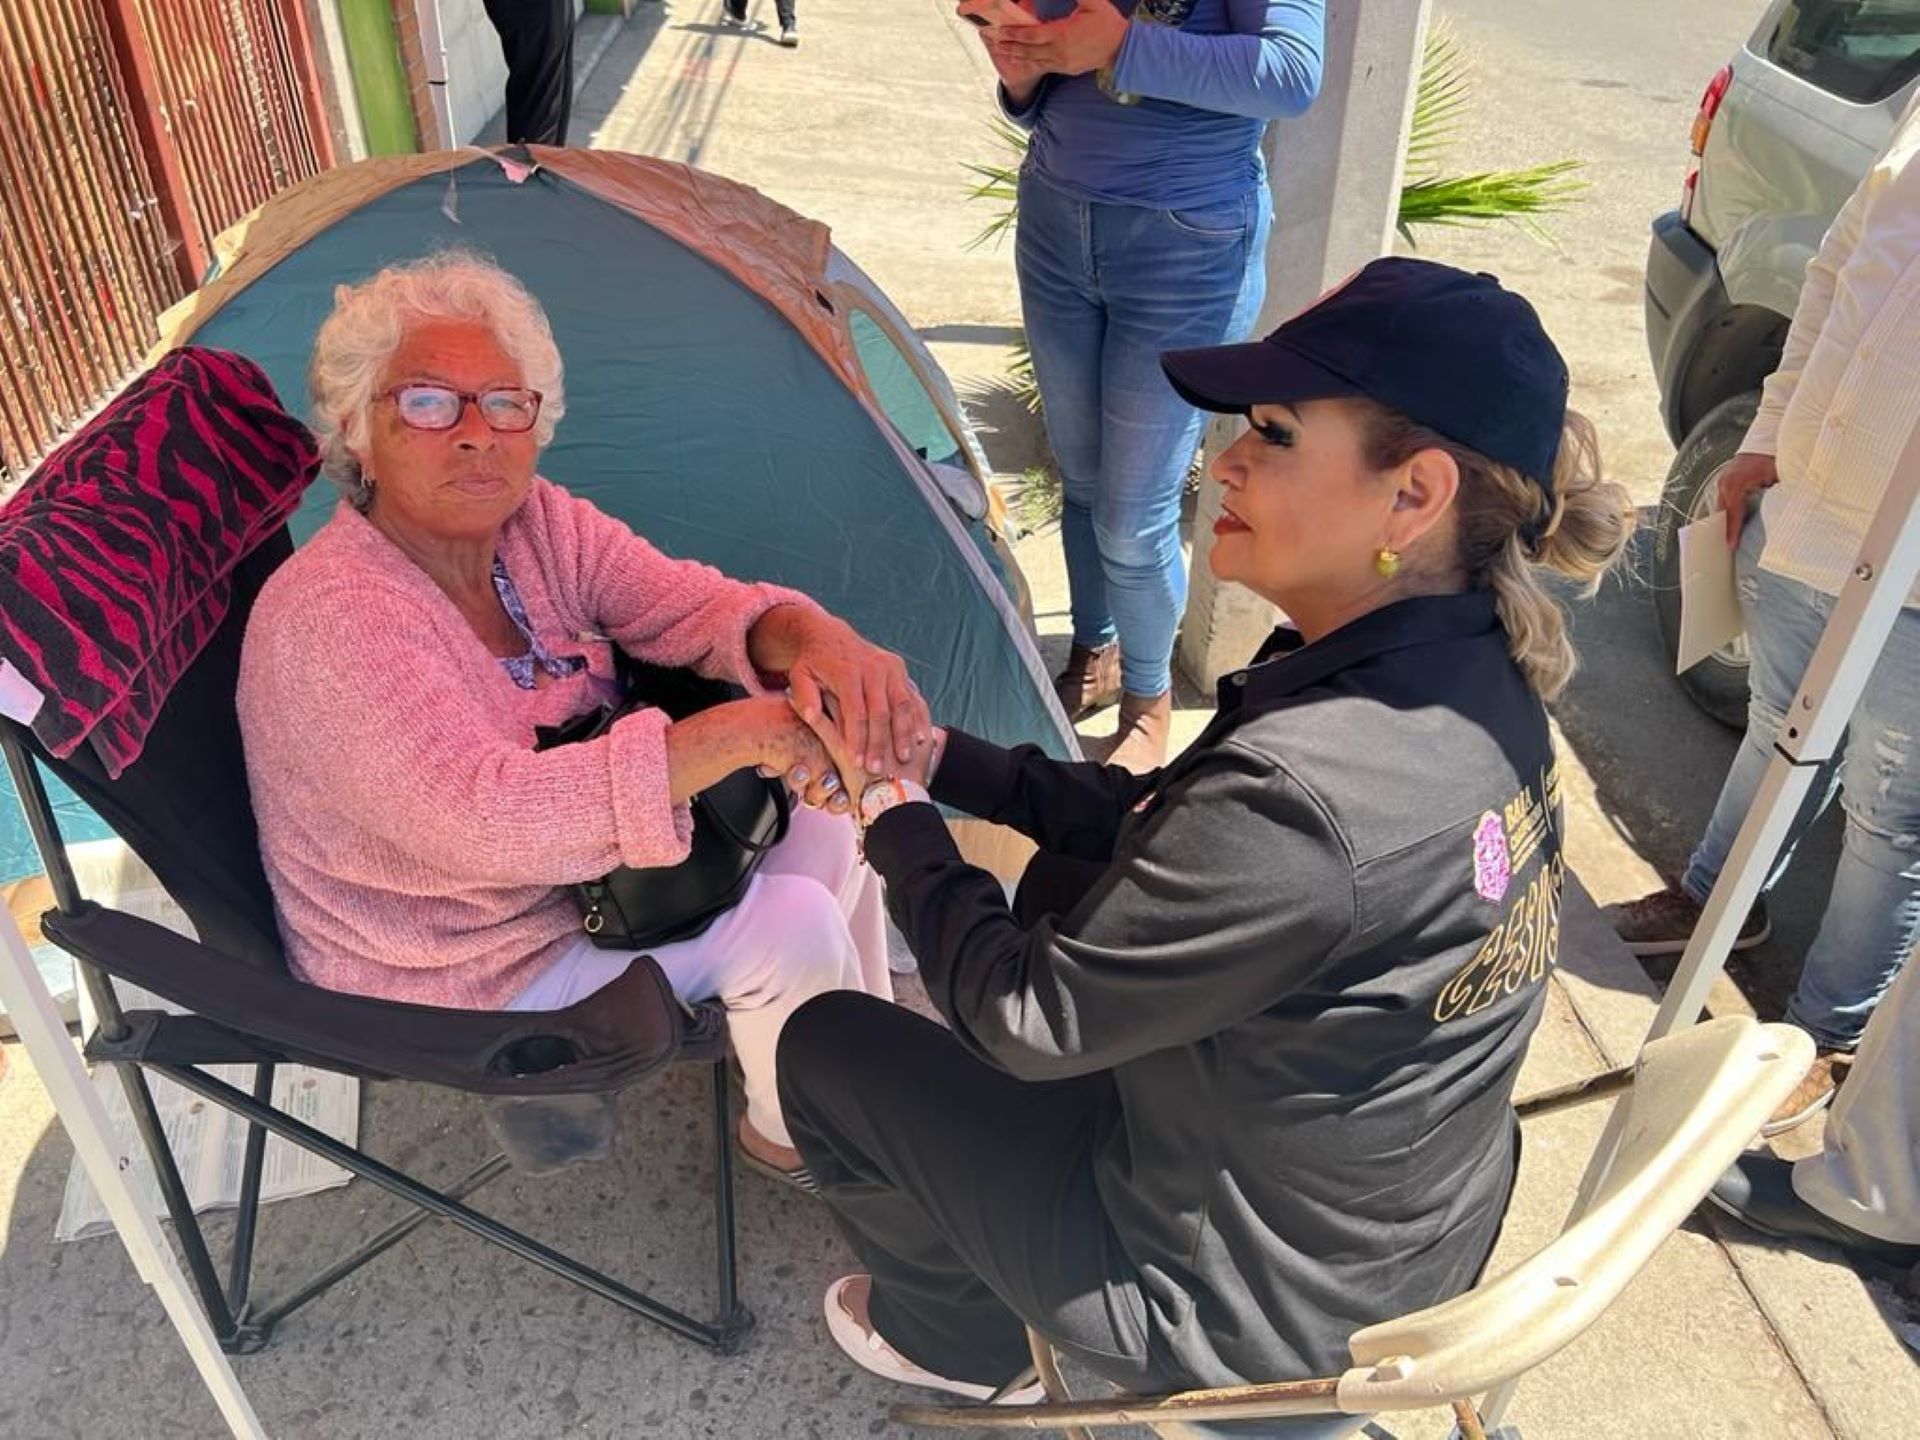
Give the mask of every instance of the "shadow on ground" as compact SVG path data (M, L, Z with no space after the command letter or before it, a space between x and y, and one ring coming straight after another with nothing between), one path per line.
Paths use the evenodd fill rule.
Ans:
M665 1435L743 1440L836 1440L877 1430L897 1392L849 1366L825 1340L817 1309L826 1282L850 1267L845 1247L819 1203L744 1174L738 1180L741 1292L761 1324L739 1356L709 1354L448 1225L437 1221L286 1320L266 1350L233 1363L268 1433L285 1440L405 1435L411 1440L544 1440L551 1436ZM34 1440L117 1434L149 1440L201 1440L225 1432L180 1343L112 1235L60 1246L51 1237L72 1150L25 1063L0 1085L0 1099L15 1119L35 1107L0 1251L0 1434ZM695 1315L710 1314L715 1290L705 1067L682 1066L621 1096L618 1146L609 1160L534 1179L510 1174L479 1193L475 1207ZM367 1151L440 1184L468 1171L490 1150L477 1099L423 1085L376 1083L365 1087L361 1130ZM272 1204L262 1211L255 1290L267 1304L406 1212L400 1203L358 1180L346 1188ZM215 1217L208 1227L216 1264L224 1272L231 1221Z
M647 155L697 166L701 165L728 100L742 54L748 45L777 44L777 33L756 13L747 30L719 25L717 3L708 18L673 23L664 7L645 3L635 8L577 95L570 130L574 143ZM636 103L630 93L653 46L673 47L665 69L671 79Z
M986 453L993 472L1004 479L1021 476L1036 468L1050 467L1052 458L1042 418L1029 409L1025 399L1012 380L1004 376L988 377L959 377L955 382L956 392Z

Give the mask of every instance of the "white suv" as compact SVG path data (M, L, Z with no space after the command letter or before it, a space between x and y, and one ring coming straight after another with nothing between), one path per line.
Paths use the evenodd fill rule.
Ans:
M1662 633L1671 652L1678 636L1678 528L1713 508L1717 471L1732 457L1754 413L1762 381L1777 365L1807 264L1836 212L1881 149L1920 79L1920 0L1774 0L1747 44L1707 85L1692 131L1693 165L1686 177L1679 209L1656 219L1646 272L1646 330L1666 428L1679 450L1667 480L1654 540L1654 597ZM1738 643L1682 675L1681 682L1702 707L1736 727L1745 723L1746 658Z

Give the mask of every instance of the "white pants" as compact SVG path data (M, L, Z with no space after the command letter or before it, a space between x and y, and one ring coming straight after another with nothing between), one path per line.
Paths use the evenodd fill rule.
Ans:
M1793 1172L1794 1189L1800 1198L1831 1218L1875 1239L1898 1244L1920 1244L1920 963L1908 963L1880 1001L1867 1026L1851 1070L1836 1097L1827 1122L1822 1153L1796 1163Z
M690 1002L718 998L727 1010L731 1039L744 1076L748 1122L762 1135L784 1146L792 1143L779 1111L775 1080L775 1047L785 1021L806 999L843 988L891 999L881 882L857 856L854 826L847 820L796 806L788 835L762 862L741 900L698 937L650 950L677 995ZM507 1007L514 1010L559 1010L604 987L627 969L637 953L597 949L584 936Z

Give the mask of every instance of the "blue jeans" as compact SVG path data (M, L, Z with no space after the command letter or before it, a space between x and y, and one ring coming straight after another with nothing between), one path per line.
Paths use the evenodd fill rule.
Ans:
M1920 939L1920 757L1914 753L1914 733L1920 726L1920 609L1903 608L1855 711L1839 754L1817 777L1761 893L1771 889L1789 864L1796 843L1837 792L1842 796L1846 830L1828 904L1788 1009L1788 1018L1810 1032L1821 1047L1851 1050L1858 1042L1867 1020ZM1747 731L1681 886L1703 904L1717 879L1773 755L1773 742L1835 604L1835 598L1759 567L1765 531L1757 507L1744 528L1735 569L1752 655Z
M1029 173L1021 178L1016 262L1028 342L1064 489L1063 532L1075 643L1093 648L1119 638L1126 691L1153 696L1169 689L1172 648L1187 589L1178 529L1182 488L1199 442L1204 418L1175 394L1157 363L1160 351L1240 340L1256 318L1264 293L1264 256L1272 209L1265 185L1224 204L1180 212L1077 200Z

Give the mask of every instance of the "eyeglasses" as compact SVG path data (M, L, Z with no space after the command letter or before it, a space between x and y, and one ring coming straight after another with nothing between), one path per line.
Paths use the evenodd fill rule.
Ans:
M396 386L375 398L394 401L400 421L410 429L432 432L451 430L459 424L467 403L472 403L492 432L514 434L530 431L537 421L543 396L539 391L520 387L502 387L479 392L465 392L440 384L412 383Z

